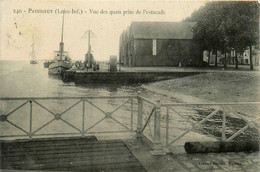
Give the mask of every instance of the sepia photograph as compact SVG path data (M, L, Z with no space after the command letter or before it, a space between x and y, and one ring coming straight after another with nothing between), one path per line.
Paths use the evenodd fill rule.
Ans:
M75 171L98 172L225 172L233 171L242 172L260 172L259 136L260 122L260 68L259 64L260 48L259 1L177 0L106 0L100 1L74 0L0 0L0 171Z

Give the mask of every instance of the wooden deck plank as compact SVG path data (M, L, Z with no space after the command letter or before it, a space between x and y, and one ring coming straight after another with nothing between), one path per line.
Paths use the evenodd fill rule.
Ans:
M22 161L3 162L3 166L10 164L14 167L26 166L27 167L34 167L34 166L38 167L38 166L46 168L52 168L67 166L73 166L78 164L83 165L90 165L97 164L95 165L102 164L107 164L121 162L128 162L134 160L135 160L131 153L127 153L125 154L121 154L119 157L119 154L115 155L94 156L92 157L74 157L72 156L68 158L50 159L40 160L40 161L33 159L29 160L25 159Z
M94 136L87 136L83 137L59 137L43 138L35 138L31 140L25 139L19 139L15 140L15 142L12 140L1 140L0 144L4 144L8 143L10 145L15 144L19 144L17 143L21 144L36 143L44 143L57 142L64 141L62 142L70 141L68 142L85 141L97 141L97 138Z
M110 146L112 147L106 146L108 147L81 147L73 149L64 149L58 150L40 151L29 151L31 150L26 151L22 150L20 153L19 149L17 152L8 153L10 152L1 152L1 157L3 156L8 157L17 156L17 157L26 155L29 156L37 156L44 155L49 154L47 155L64 154L78 153L89 152L94 152L110 150L110 151L120 149L118 150L127 151L127 149L123 147L115 146Z
M74 171L132 171L133 169L136 171L146 171L143 167L127 147L123 141L119 140L112 140L98 141L92 138L89 141L85 138L76 138L72 139L57 139L59 140L51 139L48 143L48 140L42 140L10 142L1 142L1 169L28 170L37 170Z
M91 143L92 144L85 143L87 144L81 143L83 144L65 145L61 145L57 146L53 145L48 147L31 147L33 148L27 147L23 147L17 146L13 148L11 147L6 146L4 147L3 145L3 153L7 153L6 152L10 153L19 151L20 152L32 152L36 151L38 152L45 151L43 152L54 151L52 152L64 150L65 151L69 149L70 150L80 149L95 148L102 148L107 147L105 148L112 147L120 147L124 145L124 143L115 143L111 144L105 143L100 144L100 143L95 144Z
M106 159L98 159L92 158L88 159L86 158L82 159L78 159L76 158L71 161L63 162L61 158L59 162L49 163L38 163L34 161L28 162L29 161L25 161L25 163L19 164L14 164L16 163L10 164L3 164L2 163L3 167L7 166L12 168L26 170L43 170L47 169L54 170L57 168L69 168L73 167L74 168L81 167L86 166L84 167L90 168L94 166L97 167L101 167L101 168L106 165L110 165L111 166L121 164L126 164L125 167L129 161L130 162L137 162L135 158L132 155L130 158L130 155L124 156L118 156L117 154L117 158L113 156L111 156L103 157ZM137 165L140 166L140 165L141 164Z
M123 148L118 148L108 149L104 148L106 149L90 150L84 150L69 152L63 153L65 152L60 152L51 154L47 154L43 153L39 154L33 154L25 153L21 154L21 153L14 154L8 155L10 154L4 154L0 157L8 158L12 158L17 157L15 158L20 158L24 156L28 156L33 157L43 158L48 155L50 157L58 157L69 156L70 154L74 154L78 155L83 154L95 154L99 152L103 152L106 153L108 151L113 152L117 151L121 152L123 151L127 151L127 149Z
M63 168L56 168L55 171L86 171L91 172L91 171L95 172L99 171L112 172L145 172L144 168L137 162L128 162L126 163L121 163L114 165L116 164L107 164L102 166L88 166L90 167L85 166L74 168L75 167Z
M92 156L99 157L99 156L102 157L108 155L117 155L128 154L130 153L124 150L126 149L120 150L109 150L97 152L84 152L80 153L66 154L58 154L39 156L31 156L29 157L35 161L45 161L50 159L54 161L57 159L61 159L61 158L65 160L66 159L77 157L94 157ZM10 162L14 161L15 162L19 161L21 157L11 156L13 157L3 157L2 160L5 161Z
M44 161L30 160L25 159L22 161L15 161L11 163L16 166L25 165L29 165L36 166L40 165L41 166L43 165L47 167L57 167L55 166L66 164L72 166L70 165L82 164L86 165L95 164L102 164L122 162L128 162L128 160L135 160L133 156L130 155L132 154L121 154L120 156L118 155L107 155L95 157L74 157L66 158L54 159L42 160ZM8 163L10 162L5 162L2 164Z
M57 146L61 145L66 145L83 144L90 143L90 145L92 141L98 141L96 140L89 140L86 138L81 138L83 139L69 140L57 140L59 141L52 140L48 142L49 141L39 141L17 142L10 142L2 141L0 142L0 146L3 147L7 146L13 148L18 147L16 146L23 147L47 147L51 145ZM97 142L96 144L101 144L113 142L114 143L121 143L121 140L105 140L101 142Z

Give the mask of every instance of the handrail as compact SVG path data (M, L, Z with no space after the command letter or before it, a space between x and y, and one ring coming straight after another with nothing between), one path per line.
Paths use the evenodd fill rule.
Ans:
M28 97L0 98L0 100L5 101L9 101L11 100L16 101L23 100L24 102L20 105L19 105L9 112L5 114L1 113L0 116L0 122L5 122L14 127L19 131L23 132L23 135L15 135L18 137L20 136L23 137L25 136L30 138L31 140L33 136L65 135L77 134L83 136L87 134L94 133L110 133L107 131L95 131L93 132L89 130L96 126L101 122L109 118L110 119L122 127L127 130L126 132L133 132L133 125L134 105L133 100L138 98L136 95L130 95L126 96L95 96L73 97ZM29 127L28 125L29 130L27 131L23 128L9 120L9 116L21 108L27 104L29 104L29 115L28 113ZM50 124L59 120L64 124L70 127L76 133L61 132L63 133L49 133L39 134L40 129L41 130ZM48 108L45 103L38 101L39 100L73 100L76 102L66 104L66 110L58 110L61 112L55 112ZM86 103L100 111L104 116L102 119L87 126L85 120L90 114L86 112ZM97 105L90 100L93 99L104 99L102 100L111 99L115 99L128 99L125 101L120 103L116 106L109 110L103 110L101 106ZM33 110L34 106L39 108L52 115L52 117L47 121L41 124L35 124L32 119L35 113ZM121 122L114 117L117 117L112 115L121 108L127 104L129 104L131 109L127 109L129 112L129 120L132 124L126 124ZM69 111L74 108L80 108L75 106L82 104L82 106L80 106L81 112L77 112L81 115L79 123L75 125L70 121L63 118L63 114L67 113ZM16 137L10 134L8 135L0 135L0 138L9 137ZM121 130L119 131L111 131L114 132L125 132ZM34 130L32 126L36 127Z
M137 106L136 136L140 137L144 136L145 129L149 126L150 132L152 136L152 141L155 145L155 153L161 153L162 147L159 145L162 143L162 139L160 135L160 128L164 125L160 125L160 121L164 120L162 112L163 112L162 108L166 108L166 147L170 146L173 143L181 138L192 130L202 130L212 136L221 138L222 141L230 141L248 128L255 128L259 129L255 121L259 119L257 118L253 120L248 120L240 114L228 106L241 105L258 105L260 102L232 102L210 103L162 103L159 101L154 102L154 101L144 97L138 92L138 95L116 96L91 96L69 97L18 97L0 98L1 101L18 100L23 100L22 104L5 114L0 114L0 122L6 122L24 133L21 135L0 136L0 138L3 137L28 136L30 139L34 136L38 136L76 134L83 136L92 133L111 133L108 131L90 131L96 126L108 118L127 130L123 131L111 131L112 132L133 132L134 116L134 106ZM170 122L169 111L183 118L183 115L174 107L189 108L194 108L194 106L204 106L206 111L210 109L210 113L200 119L200 121L195 121L187 120L193 125L183 133L171 140L170 141L169 134ZM25 130L8 119L8 117L27 104L29 104L29 110L28 118L30 118L29 129ZM222 132L220 137L212 135L211 133L203 129L202 123L217 115L222 117ZM72 128L75 133L64 133L44 134L37 132L39 131L57 120L59 120ZM53 116L49 121L46 121L41 127L40 125L33 129L33 123L32 119L35 112L31 109L36 105ZM74 104L66 105L67 109L62 112L56 113L47 107L43 102L37 100L74 100ZM235 115L246 122L245 126L241 127L241 129L237 131L227 138L227 131L229 130L226 124L228 122L227 117L233 116ZM70 121L64 120L62 115L82 103L80 115L82 121L75 127ZM93 99L115 99L128 99L113 106L113 110L105 110L100 106L92 102ZM86 126L85 120L87 117L86 104L87 104L99 111L104 116L100 119ZM126 104L128 105L127 111L129 111L129 117L130 125L119 121L115 118L116 116L115 112ZM151 111L146 119L144 104L149 107ZM154 129L152 134L150 123L152 116L154 119L153 125ZM133 102L137 99L137 104ZM214 107L213 110L209 107Z
M141 99L147 101L147 102L152 104L155 105L157 104L153 101L141 96L137 96Z
M249 105L260 104L260 102L224 102L220 103L163 103L160 105L165 107L168 106L190 106L195 105L193 106L202 105L217 105L215 106L220 105Z
M137 96L135 95L131 95L127 96L85 96L81 97L83 96L77 97L0 97L0 100L37 100L54 99L101 99L118 98L137 98Z
M212 136L218 140L225 141L230 141L247 129L250 128L255 128L259 130L259 129L256 124L255 125L257 119L259 119L259 117L253 120L249 120L244 117L244 118L237 116L241 119L245 121L245 126L241 127L241 129L230 134L233 134L227 138L227 125L227 121L226 117L229 116L234 116L233 113L236 112L237 111L231 110L227 107L225 106L242 105L256 105L260 104L260 102L230 102L228 103L169 103L161 104L161 107L166 107L166 134L165 139L166 147L168 147L175 142L184 136L188 133L195 130L202 130L206 132L209 136ZM215 106L214 110L209 113L211 114L208 114L198 121L196 121L192 122L191 128L188 129L184 132L170 141L169 138L169 110L172 110L173 113L181 117L184 117L173 107L181 107L185 108L186 107L201 106L208 107L209 105L211 106ZM221 116L222 120L221 131L221 136L217 136L212 134L207 131L202 127L202 123L203 123L217 114ZM232 114L230 114L227 112L231 112Z

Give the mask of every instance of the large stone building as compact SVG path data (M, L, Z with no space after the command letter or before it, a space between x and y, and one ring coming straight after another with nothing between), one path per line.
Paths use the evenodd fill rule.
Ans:
M120 38L119 61L122 65L135 67L142 66L179 66L180 64L183 66L201 66L203 61L199 43L193 39L192 27L196 24L193 22L132 22L130 26L121 34Z

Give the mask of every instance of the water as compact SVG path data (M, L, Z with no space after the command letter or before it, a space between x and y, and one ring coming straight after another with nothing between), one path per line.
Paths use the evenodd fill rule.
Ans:
M83 85L77 86L73 83L64 83L59 79L48 75L48 69L44 68L42 63L37 64L33 65L26 61L0 61L0 97L44 97L69 96L96 96L103 95L101 96L118 95L126 95L135 94L139 87L135 85L136 86L100 85Z

